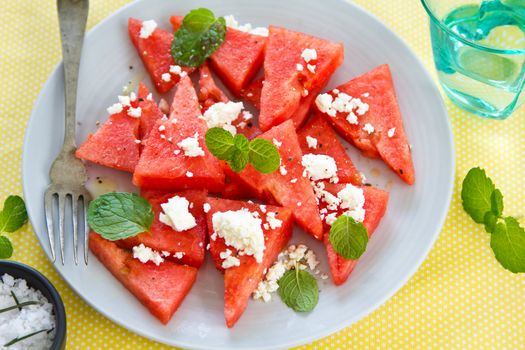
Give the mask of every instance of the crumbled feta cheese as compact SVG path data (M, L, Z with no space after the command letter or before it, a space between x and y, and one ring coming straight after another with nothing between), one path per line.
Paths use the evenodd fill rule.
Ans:
M306 138L307 144L309 148L315 149L317 148L318 140L315 138L308 135Z
M297 71L302 71L304 70L304 66L301 64L296 64L296 67Z
M204 114L201 118L205 120L207 124L208 128L217 127L221 127L229 132L233 135L237 133L235 126L231 125L233 121L238 118L239 115L244 108L243 102L234 102L230 101L225 103L221 102L216 103L206 110Z
M178 259L182 259L185 254L184 252L175 252L173 255L174 257Z
M310 71L313 74L315 74L316 66L317 65L307 64L307 68L309 72Z
M340 93L339 89L336 88L332 90L333 93L337 95L338 94Z
M359 123L357 115L363 116L369 109L369 105L365 103L359 98L354 98L347 94L340 92L336 88L332 92L338 91L335 100L331 94L321 94L316 97L316 105L320 111L327 114L332 117L336 116L337 112L342 113L348 113L346 120L350 123L355 125Z
M180 74L181 79L182 78L186 76L187 76L187 72L186 71L182 71Z
M208 203L204 203L203 206L203 210L206 214L207 213L210 211L211 207L212 206Z
M275 229L281 227L282 225L282 220L276 218L276 213L274 212L268 212L266 216L266 219L271 229Z
M297 183L298 179L296 178L294 178L290 180L290 183L294 184Z
M315 103L318 109L322 112L327 114L331 116L335 116L335 111L332 107L333 100L333 96L331 94L325 93L323 94L319 94L316 98Z
M118 96L119 103L124 107L129 107L131 104L131 100L129 96Z
M360 172L359 174L363 183L365 183L367 179L364 173Z
M153 262L155 265L159 266L164 260L162 256L157 252L148 247L141 243L141 244L132 248L133 256L133 258L137 259L142 263L146 263L149 261Z
M298 207L302 206L302 202L298 201L297 204Z
M340 208L348 210L343 214L350 216L355 220L359 222L363 222L365 217L365 211L364 207L365 201L364 193L362 189L351 184L347 184L342 190L338 192L337 196L341 201Z
M282 142L280 141L275 138L273 138L272 141L274 145L278 148L280 148L282 146Z
M243 25L239 25L239 24L233 15L224 16L224 18L227 26L245 32L255 35L268 37L269 33L268 29L265 27L257 27L253 28L251 24L249 23Z
M166 251L162 251L161 253L163 257L168 257L170 256L170 252Z
M387 133L387 135L390 139L391 138L395 135L396 128L394 127L392 128L390 128Z
M302 50L301 56L304 60L307 63L313 60L317 60L317 53L315 49L307 49L309 48Z
M260 205L260 209L262 213L266 213L267 208L266 205Z
M161 124L158 128L159 131L161 132L166 130L166 128L164 124Z
M118 103L116 103L111 106L107 108L107 112L111 115L120 113L121 111L122 113L123 108L122 104Z
M244 129L247 125L247 123L245 122L242 122L238 123L237 127L241 129Z
M331 213L327 215L326 214L325 221L326 223L331 226L336 220L337 218L337 213Z
M159 216L159 221L162 223L171 227L176 231L181 232L192 228L196 226L196 221L194 216L189 212L189 208L190 204L188 200L184 197L175 196L167 200L169 201L160 205L163 211Z
M146 100L151 101L153 101L153 98L152 93L149 93L146 98Z
M375 129L372 124L368 123L367 123L363 126L363 130L369 134L372 134L375 130Z
M369 92L366 92L364 93L360 96L367 98L371 95L370 94Z
M186 177L190 178L193 177L194 174L192 172L188 171L186 173Z
M350 124L356 125L360 122L358 122L358 118L352 110L348 115L346 119Z
M253 119L253 114L251 112L247 111L244 111L242 112L243 118L245 121L249 121L249 120Z
M302 97L304 97L308 96L309 92L307 89L303 89L302 94L301 92Z
M234 247L237 251L242 252L247 255L253 256L258 263L261 264L265 248L264 235L261 227L262 221L260 218L255 218L249 211L243 210L235 211L217 212L212 215L212 221L214 232L220 237L224 239L226 245Z
M188 137L184 139L178 143L177 144L184 152L185 155L189 157L195 157L204 156L205 153L199 144L199 138L198 140L199 134L197 133L192 137Z
M178 150L174 150L174 154L177 155L179 155L181 152L181 150L177 149Z
M162 139L166 139L166 136L163 134L161 134L160 137Z
M157 23L153 20L146 20L148 21L143 21L142 24L140 31L139 37L143 39L145 39L149 38L157 27Z
M135 118L140 118L142 113L141 107L135 107L137 108L129 107L127 112L128 116Z
M281 175L283 176L287 175L288 171L286 170L285 166L280 166L279 170Z
M136 138L134 142L137 144L141 144L141 140L137 139Z
M161 79L166 82L170 82L171 80L171 74L169 73L164 73L161 75Z
M337 166L335 160L331 157L326 155L308 154L303 155L301 163L305 169L305 173L303 175L307 175L314 181L333 178L337 176Z
M171 65L169 71L171 73L176 75L180 75L182 72L182 68L180 66L176 65Z

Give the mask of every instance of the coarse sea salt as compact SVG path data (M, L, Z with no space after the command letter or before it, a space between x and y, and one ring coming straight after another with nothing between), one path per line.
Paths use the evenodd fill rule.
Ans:
M37 301L40 303L23 307L21 311L17 309L0 313L0 349L5 344L18 337L22 337L31 333L45 329L53 329L50 333L43 332L16 343L8 348L15 350L30 349L34 350L41 349L50 349L55 335L55 317L53 313L53 305L43 296L41 292L29 287L24 279L16 279L5 273L0 279L0 310L17 304L10 292L15 294L20 303L31 301Z

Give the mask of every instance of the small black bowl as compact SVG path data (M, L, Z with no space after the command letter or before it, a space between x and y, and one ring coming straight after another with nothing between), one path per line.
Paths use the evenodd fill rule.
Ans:
M27 281L28 286L41 291L42 293L54 307L54 311L56 322L55 337L50 350L61 350L65 349L66 341L66 316L63 301L55 288L46 277L36 270L26 265L17 262L2 260L0 260L0 277L4 274L8 274L15 278L24 279Z

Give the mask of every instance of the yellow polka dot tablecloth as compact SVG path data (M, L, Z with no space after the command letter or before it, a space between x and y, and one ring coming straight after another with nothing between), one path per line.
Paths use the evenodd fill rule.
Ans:
M525 206L524 178L525 172L525 109L521 108L505 121L491 121L475 117L461 110L445 98L453 128L457 155L456 172L456 186L446 223L427 259L410 281L387 302L356 324L328 337L304 346L299 349L415 349L514 349L525 348L525 275L515 275L503 269L495 260L489 245L490 238L481 225L474 224L461 207L459 196L460 184L468 169L478 165L485 168L505 195L505 212L516 217L523 217ZM51 71L60 60L61 56L55 1L47 0L0 0L0 81L2 88L0 103L0 202L10 194L21 194L21 161L24 132L34 101ZM167 349L167 347L136 335L109 321L82 301L59 277L45 257L29 224L22 231L9 235L15 247L13 259L33 266L45 274L57 287L64 300L68 317L68 338L67 349ZM374 1L358 0L357 3L377 16L408 43L435 77L428 31L428 20L419 0L382 0ZM125 4L126 0L90 0L89 28Z

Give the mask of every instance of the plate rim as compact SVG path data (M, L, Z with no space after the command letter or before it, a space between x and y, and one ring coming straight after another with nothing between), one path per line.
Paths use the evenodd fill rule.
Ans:
M351 326L373 312L390 299L414 276L428 256L442 230L449 211L455 186L454 182L456 170L455 164L456 154L452 128L445 103L437 83L418 55L411 48L404 39L382 22L379 17L350 0L337 0L353 7L362 15L367 16L383 29L391 33L398 42L417 63L427 79L432 82L432 92L437 99L440 114L445 118L445 127L447 138L446 143L450 149L448 161L451 171L447 180L449 184L446 192L448 200L436 217L438 223L427 244L422 250L419 259L413 264L411 269L405 271L403 275L387 293L368 309L354 315L345 322L331 327L327 327L313 335L306 335L297 340L292 340L273 346L250 346L254 350L275 349L288 348L313 342L331 335ZM99 308L87 298L80 289L76 289L55 265L58 261L53 262L47 248L47 242L40 240L33 223L33 214L28 209L28 216L34 233L40 246L52 267L69 287L76 294L87 304L104 317L127 330L147 339L171 346L178 346L190 349L229 350L228 345L222 346L209 345L196 348L193 344L176 340L171 343L167 343L162 339L139 328L126 325L124 321L120 320ZM26 184L29 180L25 171L28 160L29 145L28 134L36 114L36 107L42 103L44 92L51 83L50 77L62 69L62 60L50 72L35 101L25 130L22 153L21 175L24 198L28 198ZM86 38L99 30L101 26L129 8L148 0L135 0L121 7L103 19L86 32Z

